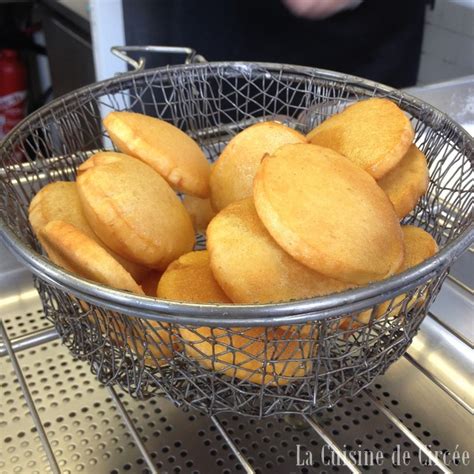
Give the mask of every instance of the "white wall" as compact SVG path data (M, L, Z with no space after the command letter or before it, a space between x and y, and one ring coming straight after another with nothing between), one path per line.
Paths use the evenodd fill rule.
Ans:
M435 0L435 7L433 11L428 6L427 11L418 81L420 85L433 83L467 75L474 74L474 0Z

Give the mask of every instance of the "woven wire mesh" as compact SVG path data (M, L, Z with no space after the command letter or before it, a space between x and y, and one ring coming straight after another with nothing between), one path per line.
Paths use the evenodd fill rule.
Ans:
M42 251L28 223L28 205L33 195L48 182L74 179L77 166L96 150L111 149L112 145L101 126L101 118L112 110L131 110L162 118L183 129L199 142L210 161L214 161L230 138L247 126L258 121L276 119L305 132L353 101L374 96L387 97L399 104L410 116L416 131L415 142L427 157L430 170L429 190L405 221L422 227L434 237L442 249L457 239L472 224L473 144L458 127L437 111L389 88L354 78L312 69L270 65L218 63L157 69L128 75L85 88L56 101L29 118L7 138L0 148L0 222L26 249L26 261L37 274L35 281L47 317L51 319L73 354L87 360L99 380L107 384L118 384L135 397L165 395L179 404L187 404L209 414L231 411L254 416L263 416L289 412L310 413L333 404L341 397L354 395L387 369L408 347L446 275L449 264L440 265L417 285L407 288L402 284L380 297L376 304L368 301L355 311L345 311L344 299L336 312L326 311L319 315L300 308L307 317L306 323L275 326L270 317L260 325L222 327L206 323L206 315L199 311L194 324L178 322L179 314L163 314L157 309L160 321L141 318L138 305L129 316L104 303L98 306L91 303L93 295L73 296L74 284L60 285L50 277L60 271L54 268L47 275L34 266L36 255ZM206 245L201 235L197 246Z

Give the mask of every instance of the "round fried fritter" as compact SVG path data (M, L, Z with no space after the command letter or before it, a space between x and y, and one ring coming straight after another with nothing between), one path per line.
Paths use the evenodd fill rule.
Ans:
M39 229L39 235L51 260L58 265L82 277L107 286L141 295L144 294L141 288L127 271L101 246L97 242L75 226L66 222L58 220L54 220Z
M388 198L370 175L347 159L332 150L314 145L284 145L272 155L264 159L257 173L254 183L254 199L257 212L264 225L280 246L301 263L331 278L354 284L363 284L390 276L398 270L403 260L403 240L399 221Z
M331 116L309 133L306 138L313 144L330 148L343 155L377 179L379 179L396 166L406 153L414 138L414 130L408 118L400 108L393 102L387 99L377 98L372 98L352 104L341 113Z
M77 168L77 176L81 175L90 169L100 165L112 164L118 161L123 160L128 160L133 163L137 161L137 159L127 154L113 151L101 151L103 152L98 152L92 155Z
M287 301L325 295L349 289L352 285L329 278L305 266L291 257L274 240L260 221L251 198L230 204L213 219L208 229L208 246L212 270L216 279L234 303L265 303Z
M430 234L421 228L411 225L402 226L405 250L405 255L402 266L397 273L403 272L419 264L434 255L438 250L438 246L436 242Z
M310 344L299 341L287 331L279 328L264 328L260 327L223 329L219 328L188 326L180 326L179 330L186 353L204 367L208 369L230 377L258 384L273 385L284 385L307 374L310 367ZM184 255L170 265L162 277L158 286L158 297L172 300L199 303L229 303L230 301L215 280L209 265L208 251L199 251Z
M398 164L394 168L378 181L379 186L383 189L392 203L399 218L401 219L411 212L414 208L420 197L426 192L429 181L429 176L427 163L425 155L413 144L406 154Z
M298 336L279 328L265 328L261 327L221 329L221 328L181 326L179 330L185 350L188 356L193 358L202 366L223 375L256 384L267 385L286 385L296 380L302 380L310 374L313 357L310 348L316 345L309 342L298 340Z
M105 245L96 235L85 218L84 214L77 190L76 183L59 181L45 185L35 196L30 203L29 210L29 220L36 235L39 236L39 230L48 223L54 220L60 220L73 225L90 238L94 240L101 246L130 273L135 280L139 282L149 270L141 265L127 260L114 252Z
M165 180L149 166L136 159L108 156L108 163L89 161L87 169L78 176L77 183L80 198L86 217L94 231L110 248L127 259L158 270L164 270L171 261L191 250L194 244L194 232L190 218L180 200Z
M94 235L83 213L76 187L76 183L70 182L57 181L46 185L34 196L29 206L29 220L36 235L42 227L53 220L61 220L69 223L80 229L89 236Z
M274 122L264 122L250 126L238 134L229 142L212 168L210 181L212 207L218 212L229 204L236 201L252 196L253 182L257 169L264 155L272 153L282 145L293 143L307 143L306 138L298 132L284 125Z
M194 140L175 126L157 118L131 112L121 112L115 111L108 114L104 121L104 125L114 144L123 152L139 159L150 166L167 180L174 189L189 194L204 198L209 196L209 182L210 166L203 152Z
M170 264L160 280L157 293L159 298L186 302L201 303L230 303L231 301L222 290L219 286L212 273L209 264L209 257L207 251L196 251L185 254Z
M397 273L401 273L421 263L425 260L433 256L438 250L438 245L431 235L419 227L408 225L402 226L404 247L405 251L403 263ZM404 293L395 297L392 300L381 303L376 309L374 313L376 319L381 318L388 310L388 315L394 317L404 315L416 305L421 305L427 297L425 288L416 292L412 297L407 300L408 296ZM353 328L368 323L372 312L366 311L357 316L355 324L351 324Z
M135 282L130 274L101 246L93 239L71 224L60 221L51 221L40 229L39 234L50 259L58 265L82 277L114 288L123 290L140 295L144 295L142 288ZM129 324L124 323L126 317L109 311L105 311L96 317L88 316L92 326L99 330L117 345L123 346L127 344L132 351L145 358L147 365L161 365L168 362L174 350L179 350L179 346L172 335L168 324L151 321L139 321L135 318L129 318ZM90 311L90 306L86 301L77 300L84 311Z

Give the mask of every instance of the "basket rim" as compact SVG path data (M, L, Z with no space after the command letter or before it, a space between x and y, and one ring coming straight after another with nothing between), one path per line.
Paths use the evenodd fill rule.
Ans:
M223 326L227 327L242 324L249 326L269 326L310 322L357 311L382 302L425 282L447 269L450 264L474 242L474 223L436 254L413 268L384 280L361 287L325 296L287 302L263 304L205 304L185 303L135 295L81 278L59 267L21 241L0 218L0 239L16 258L42 280L101 307L133 316L157 321L196 325ZM83 87L58 98L29 115L8 134L0 145L0 151L8 146L31 122L55 109L64 107L69 100L77 100L85 91L89 94L131 80L137 80L153 74L167 74L175 71L211 68L234 68L238 70L262 69L268 71L303 74L310 78L349 83L367 90L375 88L397 99L402 100L417 108L431 111L454 129L460 138L473 148L474 140L465 129L446 114L421 100L401 91L379 83L354 76L312 67L260 62L210 62L206 63L159 67L140 72L130 72Z

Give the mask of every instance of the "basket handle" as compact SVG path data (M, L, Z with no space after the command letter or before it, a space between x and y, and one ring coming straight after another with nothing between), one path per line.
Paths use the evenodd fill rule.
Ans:
M145 58L140 56L138 60L133 59L128 53L131 52L150 52L172 54L181 54L185 55L184 64L199 63L203 63L207 60L201 55L197 54L196 50L188 47L168 46L156 46L148 45L146 46L113 46L111 49L112 54L118 57L133 67L135 72L141 71L145 69Z

